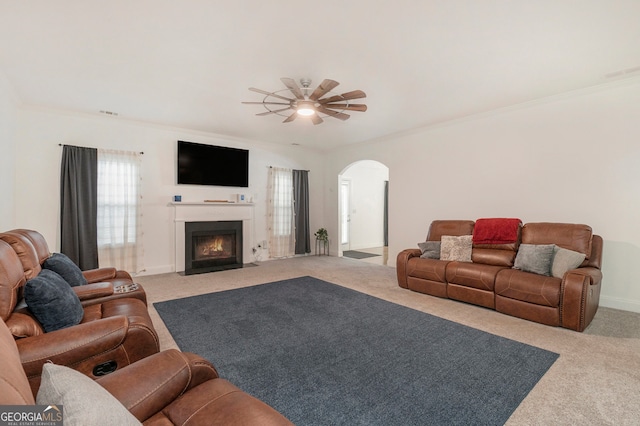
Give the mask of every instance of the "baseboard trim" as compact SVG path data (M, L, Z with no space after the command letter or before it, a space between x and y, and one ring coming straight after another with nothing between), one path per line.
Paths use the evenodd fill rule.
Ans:
M640 301L636 301L606 296L601 295L600 300L600 306L617 309L634 312L640 313Z

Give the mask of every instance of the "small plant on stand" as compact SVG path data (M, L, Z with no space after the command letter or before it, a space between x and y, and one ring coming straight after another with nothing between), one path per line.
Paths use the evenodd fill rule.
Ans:
M328 231L324 228L320 228L314 235L316 239L316 256L321 254L325 255L329 255L329 251L328 244L329 246L328 235Z
M314 233L315 238L318 240L324 241L328 241L328 233L326 229L324 228L319 228L317 232Z

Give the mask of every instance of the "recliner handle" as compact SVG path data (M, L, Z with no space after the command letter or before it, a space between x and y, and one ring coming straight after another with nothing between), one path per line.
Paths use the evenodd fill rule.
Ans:
M93 375L99 377L99 376L103 376L109 374L113 372L117 369L117 363L114 359L109 361L105 362L98 365L94 367L93 371Z

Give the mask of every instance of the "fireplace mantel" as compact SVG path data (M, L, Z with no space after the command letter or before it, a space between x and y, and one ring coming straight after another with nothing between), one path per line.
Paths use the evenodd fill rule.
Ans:
M185 222L208 221L241 220L243 224L243 259L245 263L250 263L253 258L252 247L254 247L253 240L254 234L253 230L254 224L254 203L207 202L173 202L169 204L174 208L175 268L175 272L181 272L185 270L185 262L184 258L185 246Z

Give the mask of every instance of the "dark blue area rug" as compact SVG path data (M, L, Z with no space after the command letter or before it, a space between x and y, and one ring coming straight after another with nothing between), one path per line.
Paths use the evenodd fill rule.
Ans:
M153 304L181 349L199 354L212 362L224 378L272 406L298 425L502 425L559 356L555 353L490 334L311 277L303 277L278 282L157 303Z

